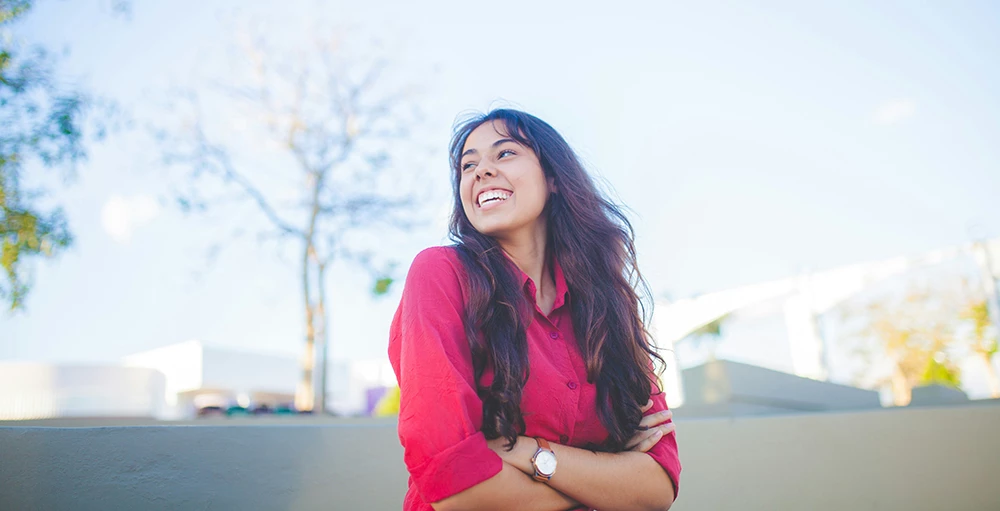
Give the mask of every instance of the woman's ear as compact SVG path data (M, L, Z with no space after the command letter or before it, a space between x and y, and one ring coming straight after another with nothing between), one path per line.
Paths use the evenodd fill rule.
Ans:
M550 194L551 193L558 193L558 189L555 184L554 177L551 177L547 179L547 181Z

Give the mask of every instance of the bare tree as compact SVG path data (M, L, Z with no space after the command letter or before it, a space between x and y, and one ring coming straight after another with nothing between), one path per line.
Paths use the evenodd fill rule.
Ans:
M225 82L205 91L179 93L175 112L185 112L177 126L154 129L166 164L187 170L186 189L177 193L180 207L198 212L233 199L250 203L266 222L263 233L283 246L293 245L297 249L304 309L305 349L302 358L302 375L296 391L296 408L324 412L329 328L325 288L330 265L337 259L352 260L378 278L374 292L385 292L390 281L374 262L379 250L372 248L373 228L403 229L413 225L413 194L397 173L389 172L392 148L405 147L419 117L409 91L389 87L383 77L387 68L385 59L353 60L337 38L319 39L309 48L286 52L273 49L259 36L246 38L235 61L238 69ZM212 197L202 187L208 180L220 186ZM321 364L316 378L317 357Z

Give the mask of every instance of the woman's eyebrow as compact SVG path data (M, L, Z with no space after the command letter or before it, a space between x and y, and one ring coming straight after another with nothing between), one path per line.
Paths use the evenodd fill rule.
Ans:
M510 138L503 138L494 142L490 147L495 148L507 142L517 143L514 139Z
M517 143L517 141L511 138L503 138L497 140L491 144L491 148L495 148L503 144L508 142ZM462 153L461 157L463 158L468 155L472 154L476 154L479 152L475 148L469 149Z

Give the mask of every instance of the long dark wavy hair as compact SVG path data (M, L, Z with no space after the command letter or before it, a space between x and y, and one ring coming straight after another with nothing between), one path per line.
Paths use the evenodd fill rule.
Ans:
M466 217L460 196L461 156L468 135L479 126L492 121L510 137L534 151L546 178L554 180L556 192L551 193L542 214L547 215L547 257L560 261L569 290L574 330L587 367L588 382L596 383L598 416L610 435L605 443L593 449L621 452L641 421L641 408L651 396L651 382L656 382L652 359L664 362L655 350L645 326L646 309L637 289L649 297L648 287L637 268L633 228L621 210L600 192L570 146L552 126L529 114L512 109L496 109L458 124L450 146L454 199L449 231L467 275L466 290L465 330L469 340L477 383L488 366L495 372L491 386L478 389L483 403L483 430L487 438L506 438L509 449L526 428L519 404L529 371L526 331L534 308L522 289L517 268L508 260L495 239L477 231Z

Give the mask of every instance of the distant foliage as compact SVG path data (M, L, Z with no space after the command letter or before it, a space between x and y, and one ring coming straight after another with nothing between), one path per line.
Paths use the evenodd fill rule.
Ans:
M83 144L82 118L88 106L88 97L78 91L60 87L54 77L52 60L43 48L22 48L9 32L10 26L31 8L31 1L0 1L0 126L4 126L0 133L0 264L3 274L0 278L0 301L12 310L20 310L30 289L31 279L25 264L32 258L56 256L73 242L64 212L59 208L45 209L38 204L44 192L25 188L23 174L27 165L36 162L46 167L59 167L72 170L72 165L86 156Z
M1000 399L1000 380L993 359L998 351L998 330L990 316L988 300L984 297L976 297L968 302L961 315L963 320L971 324L967 339L968 345L985 369L989 384L991 397Z
M42 203L47 194L46 190L30 188L26 185L25 173L40 167L60 170L64 180L72 177L77 163L86 158L85 137L103 138L107 126L103 122L117 116L113 104L93 97L76 87L66 85L56 78L56 61L44 48L25 46L11 30L33 6L32 0L0 0L0 143L0 284L0 304L12 311L22 310L31 286L31 276L28 263L33 259L55 257L71 245L73 238L64 211L58 207L45 207ZM128 0L112 0L110 6L114 14L127 16L131 5Z
M887 388L891 390L894 404L901 406L910 403L912 388L919 385L936 384L958 387L962 384L956 349L961 345L962 299L951 290L925 286L910 288L900 295L884 294L844 306L840 312L847 333L842 340L852 348L861 369L856 376L856 383L865 387Z

